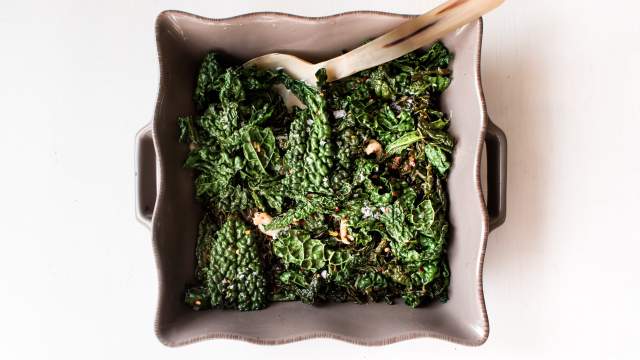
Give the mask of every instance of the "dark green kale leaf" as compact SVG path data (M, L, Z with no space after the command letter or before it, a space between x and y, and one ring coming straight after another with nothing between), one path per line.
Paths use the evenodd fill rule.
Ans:
M392 302L401 297L408 306L417 307L435 300L446 301L450 275L447 259L449 231L446 180L452 164L454 141L448 130L450 120L439 107L440 96L451 83L450 63L453 56L440 42L430 48L414 52L395 60L335 82L327 83L325 70L318 71L318 88L293 79L281 71L270 71L231 65L214 53L205 56L197 77L194 99L197 115L178 118L179 140L191 148L184 165L194 170L196 194L205 211L196 248L196 285L185 293L185 302L195 308L226 308L250 310L265 307L267 301L301 301L308 304L351 301L359 303L378 301ZM283 85L295 94L306 106L288 111L274 87ZM243 223L259 211L266 213L269 220L252 229Z
M282 84L291 91L306 105L306 109L297 109L289 136L289 146L285 158L285 173L290 175L285 179L285 183L295 197L301 197L309 193L330 193L328 174L333 165L334 151L331 136L331 129L325 109L325 103L319 91L303 82L294 80L283 74L281 78Z
M437 168L441 175L444 175L450 167L451 165L450 161L445 151L440 147L431 143L427 143L424 150L427 158L430 163Z
M196 308L229 308L243 311L263 309L266 305L266 280L262 267L255 236L252 231L239 219L231 216L215 234L208 228L210 224L206 217L200 227L201 232L197 246L198 252L198 275L203 285L189 290L186 295L186 302Z
M334 198L323 196L313 196L313 197L301 199L297 204L297 206L293 207L279 216L273 219L273 221L265 226L265 230L282 229L299 220L304 219L315 213L325 214L331 212L336 208L337 202Z
M276 143L275 138L270 128L261 128L253 127L242 134L242 147L244 156L247 161L249 175L258 176L269 175L269 169L274 176L278 174L282 166L279 153L276 147Z
M413 240L415 234L413 228L406 220L404 212L405 211L399 202L395 202L391 206L385 207L380 216L380 221L385 225L385 229L391 238L400 243L407 243Z
M426 52L419 56L418 62L422 68L431 69L437 68L442 69L446 69L453 58L453 54L451 54L447 48L440 42L435 42Z
M252 198L257 209L261 211L266 211L269 209L273 209L278 213L282 212L284 202L286 195L284 186L280 180L276 179L277 180L263 180L257 184L250 183L249 186ZM251 182L251 179L247 180Z
M312 239L308 232L300 230L289 230L283 235L278 237L273 243L273 250L275 255L282 259L285 264L295 264L305 271L310 271L314 272L323 267L325 263L324 247L324 243L317 239Z
M392 155L401 153L404 150L408 148L413 144L424 139L420 136L418 132L414 130L415 131L410 131L401 136L391 143L387 145L386 150L388 154Z
M184 165L199 171L195 181L196 187L196 195L202 199L210 199L220 201L227 199L232 196L233 190L232 182L234 177L244 166L245 160L237 156L232 158L227 152L221 151L216 153L214 148L200 148L190 153Z
M197 78L197 83L194 95L194 100L198 109L204 109L209 102L209 98L210 94L220 89L220 78L224 71L223 66L219 61L219 56L213 52L206 55L201 65Z

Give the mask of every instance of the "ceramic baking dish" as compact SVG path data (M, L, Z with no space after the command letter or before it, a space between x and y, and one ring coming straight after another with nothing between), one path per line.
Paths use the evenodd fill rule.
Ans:
M409 16L375 12L354 12L319 18L309 18L277 13L256 13L224 19L209 19L177 11L166 11L157 16L156 35L160 67L160 85L154 119L137 134L137 218L151 228L159 279L159 298L155 330L160 341L169 346L178 346L206 339L221 338L237 339L262 344L279 344L317 337L328 337L364 345L380 345L418 337L433 337L468 345L480 345L487 339L489 328L483 295L482 278L483 259L488 233L505 220L506 160L506 140L504 134L488 119L482 94L479 68L482 31L482 21L478 20L447 36L443 41L455 53L452 84L443 97L443 108L451 117L451 131L457 142L449 182L451 234L449 253L451 272L450 301L413 309L403 304L389 305L383 303L362 305L349 303L312 306L296 302L274 303L262 311L244 312L219 310L195 312L183 303L185 284L193 283L197 225L202 214L194 195L193 174L182 166L188 151L187 146L177 142L177 116L195 113L192 97L198 67L203 55L212 50L221 51L242 61L270 52L290 53L313 62L329 58L383 33L406 20ZM480 182L480 162L484 144L487 144L488 184L488 199L485 205Z

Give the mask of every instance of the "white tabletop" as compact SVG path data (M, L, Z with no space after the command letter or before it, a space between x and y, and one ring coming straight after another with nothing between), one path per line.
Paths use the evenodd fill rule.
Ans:
M0 174L0 358L111 359L218 359L250 357L257 359L400 359L442 359L639 358L640 284L640 166L638 133L640 129L640 35L639 6L630 1L561 0L511 0L485 19L483 81L490 115L508 136L508 221L490 236L484 270L485 295L491 326L490 338L483 347L470 348L430 339L413 340L385 347L368 348L322 339L269 348L232 341L205 342L177 349L166 348L156 340L153 329L158 281L148 231L134 220L133 135L152 118L158 80L153 26L154 18L162 9L175 8L215 18L266 10L320 16L359 8L417 14L435 4L433 0L267 1L62 1L5 1L0 12L0 163L4 169Z

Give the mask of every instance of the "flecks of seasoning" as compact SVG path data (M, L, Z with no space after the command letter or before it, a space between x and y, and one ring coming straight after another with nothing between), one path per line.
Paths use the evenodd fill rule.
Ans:
M361 210L362 213L364 218L367 218L372 216L372 212L373 213L371 208L367 206L364 206Z

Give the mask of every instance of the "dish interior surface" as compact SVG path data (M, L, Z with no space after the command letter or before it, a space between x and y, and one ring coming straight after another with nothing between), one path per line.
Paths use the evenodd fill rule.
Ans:
M177 116L195 113L192 97L198 67L204 55L213 49L242 61L271 52L289 53L310 61L319 61L335 56L391 29L406 20L408 16L370 12L356 12L321 18L306 18L274 13L256 13L228 19L213 20L175 11L167 11L159 15L156 25L157 41L161 70L160 89L152 128L157 160L158 194L153 215L152 232L160 283L156 330L159 339L166 345L176 346L210 338L230 338L265 344L283 343L314 337L329 337L366 345L379 345L416 337L434 337L469 345L480 345L486 340L489 330L482 290L482 264L488 229L488 217L480 189L479 164L487 118L482 97L478 72L482 29L482 20L470 23L442 40L454 54L452 83L442 98L442 107L451 119L450 131L457 141L449 180L450 218L452 229L449 247L451 275L448 303L435 303L415 310L398 301L394 306L380 303L362 305L349 303L312 306L296 302L273 303L264 310L249 312L215 310L195 312L183 303L185 285L194 283L195 249L197 226L203 212L195 199L193 173L182 166L189 150L186 145L178 143Z

